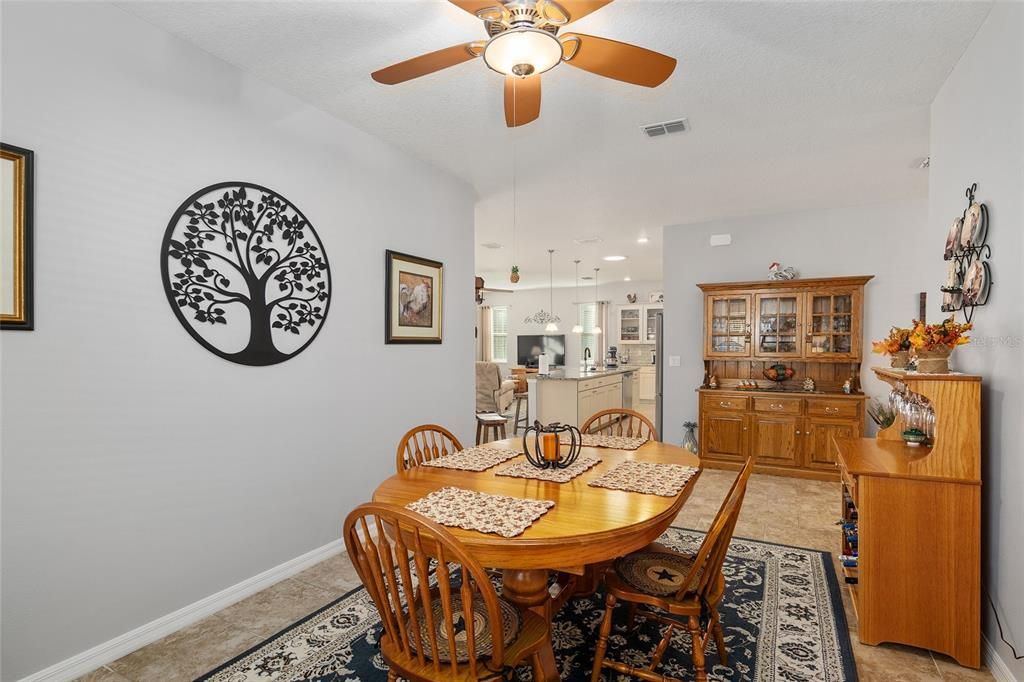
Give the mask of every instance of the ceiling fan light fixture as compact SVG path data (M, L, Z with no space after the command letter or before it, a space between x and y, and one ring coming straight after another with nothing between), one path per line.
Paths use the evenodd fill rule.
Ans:
M532 28L515 28L500 33L489 40L483 50L483 58L488 67L501 74L524 77L541 74L556 66L562 59L562 45L554 35L546 31Z

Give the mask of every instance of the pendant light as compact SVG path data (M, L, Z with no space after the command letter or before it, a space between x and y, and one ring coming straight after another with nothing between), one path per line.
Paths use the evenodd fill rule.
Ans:
M577 306L579 305L579 278L578 267L581 260L577 259L574 261L575 267L575 290ZM573 327L571 331L575 334L580 334L583 332L583 328L579 321L579 313L577 316L577 322Z
M545 332L557 332L558 328L557 324L561 319L553 313L553 257L554 249L548 249L549 257L549 305L552 312L547 312L543 308L535 314L524 319L524 323L528 323L545 324Z
M594 268L594 279L595 291L594 295L595 299L595 325L592 333L596 335L602 334L602 330L598 323L597 318L598 290L598 275L600 268Z

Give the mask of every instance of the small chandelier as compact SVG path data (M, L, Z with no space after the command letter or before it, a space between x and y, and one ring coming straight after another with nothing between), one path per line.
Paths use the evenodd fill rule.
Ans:
M552 312L547 312L543 308L535 314L524 319L524 323L545 324L545 332L554 332L558 331L557 323L561 321L559 317L553 313L553 249L549 249L549 306Z

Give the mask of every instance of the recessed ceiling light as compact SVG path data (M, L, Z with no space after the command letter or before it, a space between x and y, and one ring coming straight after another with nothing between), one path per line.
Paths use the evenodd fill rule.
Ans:
M575 244L580 246L587 245L598 244L603 240L597 236L585 236L573 240Z
M645 236L642 236L637 239L637 243L641 244L645 244L649 242L649 238Z
M626 276L623 281L628 282L632 281L630 276Z
M627 256L616 255L607 256L603 257L603 260L609 262L615 262L627 260Z

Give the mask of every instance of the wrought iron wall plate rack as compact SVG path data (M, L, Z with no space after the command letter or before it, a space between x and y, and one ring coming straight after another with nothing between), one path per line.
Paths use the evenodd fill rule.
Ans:
M951 277L952 282L940 288L944 295L941 310L948 313L962 312L966 322L971 322L975 309L986 304L990 294L992 282L991 267L988 261L993 253L991 247L987 242L989 226L987 205L975 201L978 183L974 183L965 190L967 205L960 220L962 230L970 230L966 246L961 236L953 252L948 253L946 259L954 270Z

